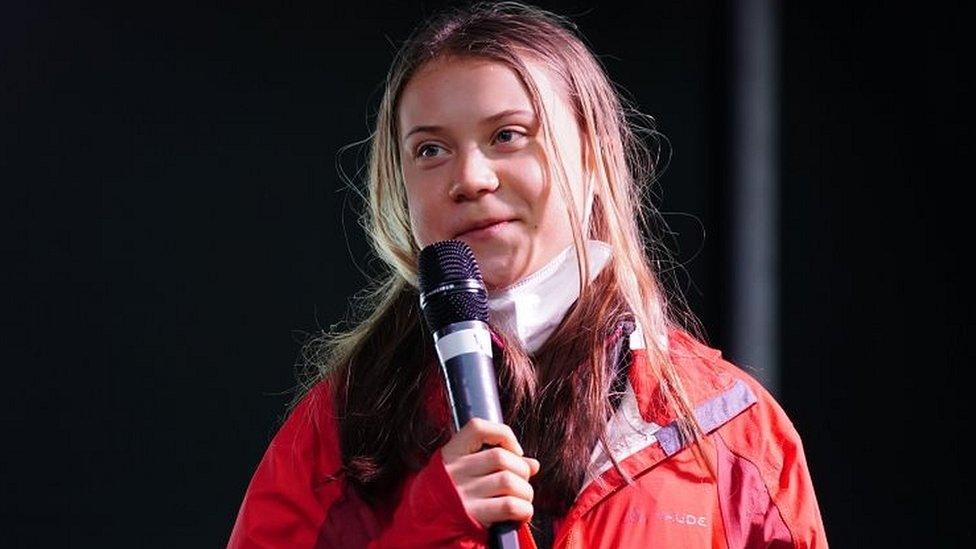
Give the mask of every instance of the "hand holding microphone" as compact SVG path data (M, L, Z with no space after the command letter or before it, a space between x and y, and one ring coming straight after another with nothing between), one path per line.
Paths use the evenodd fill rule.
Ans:
M533 491L528 479L539 471L539 461L524 456L510 428L506 425L473 418L442 448L442 456L447 470L455 484L468 513L487 528L494 524L508 522L525 522L531 520L533 513ZM486 445L495 447L481 450Z
M526 458L511 429L503 424L493 363L488 318L487 293L475 257L469 246L458 239L433 243L422 250L419 258L421 306L427 323L434 335L435 344L446 382L456 432L442 450L445 467L455 484L468 514L490 529L489 544L492 548L517 548L517 523L531 520L533 491L528 479L539 471L539 462L532 458Z

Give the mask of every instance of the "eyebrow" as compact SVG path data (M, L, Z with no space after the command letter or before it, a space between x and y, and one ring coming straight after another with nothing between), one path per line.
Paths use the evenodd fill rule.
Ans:
M518 115L534 116L533 112L522 109L509 109L497 113L482 119L480 123L483 125L489 123L495 122L501 119L509 116ZM404 135L403 140L405 140L415 133L424 131L429 132L437 132L443 130L443 127L439 126L416 126Z

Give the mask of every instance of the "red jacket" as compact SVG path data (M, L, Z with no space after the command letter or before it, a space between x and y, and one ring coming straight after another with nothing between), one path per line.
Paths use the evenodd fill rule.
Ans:
M714 475L682 442L671 415L657 396L657 383L650 374L647 354L639 335L631 335L630 386L608 425L609 447L633 483L629 485L598 444L591 463L594 474L587 479L570 511L555 523L554 548L658 548L827 547L824 530L799 436L781 408L754 379L684 332L670 333L669 349L686 389L696 404L696 416L712 444L703 446L717 466ZM321 382L298 404L272 441L248 487L228 544L230 548L287 547L386 548L445 547L486 548L486 530L467 514L437 450L421 470L405 479L400 489L381 509L364 504L337 473L342 465L330 392ZM526 523L519 530L521 548L536 548Z

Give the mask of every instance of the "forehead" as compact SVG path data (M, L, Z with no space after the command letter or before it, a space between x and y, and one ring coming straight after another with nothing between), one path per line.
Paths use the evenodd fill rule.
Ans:
M480 120L504 110L517 109L535 112L528 90L515 70L503 63L489 59L452 57L432 61L421 67L410 79L404 88L399 102L397 115L401 136L412 127L423 124L450 124L455 122ZM556 94L547 71L534 63L526 61L527 69L543 100Z

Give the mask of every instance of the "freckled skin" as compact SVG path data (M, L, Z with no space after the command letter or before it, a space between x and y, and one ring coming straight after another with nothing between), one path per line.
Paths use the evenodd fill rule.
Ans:
M437 241L458 237L472 247L489 289L503 288L538 270L573 241L565 203L554 183L545 182L544 137L527 91L515 72L505 65L491 60L447 58L423 66L406 85L400 99L398 117L402 166L414 238L421 247ZM562 91L555 87L547 71L529 61L529 67L548 112L576 203L582 208L584 193L581 132ZM475 223L501 219L509 221L480 231L458 234ZM510 109L526 111L490 121L485 118ZM409 134L415 126L438 127Z

